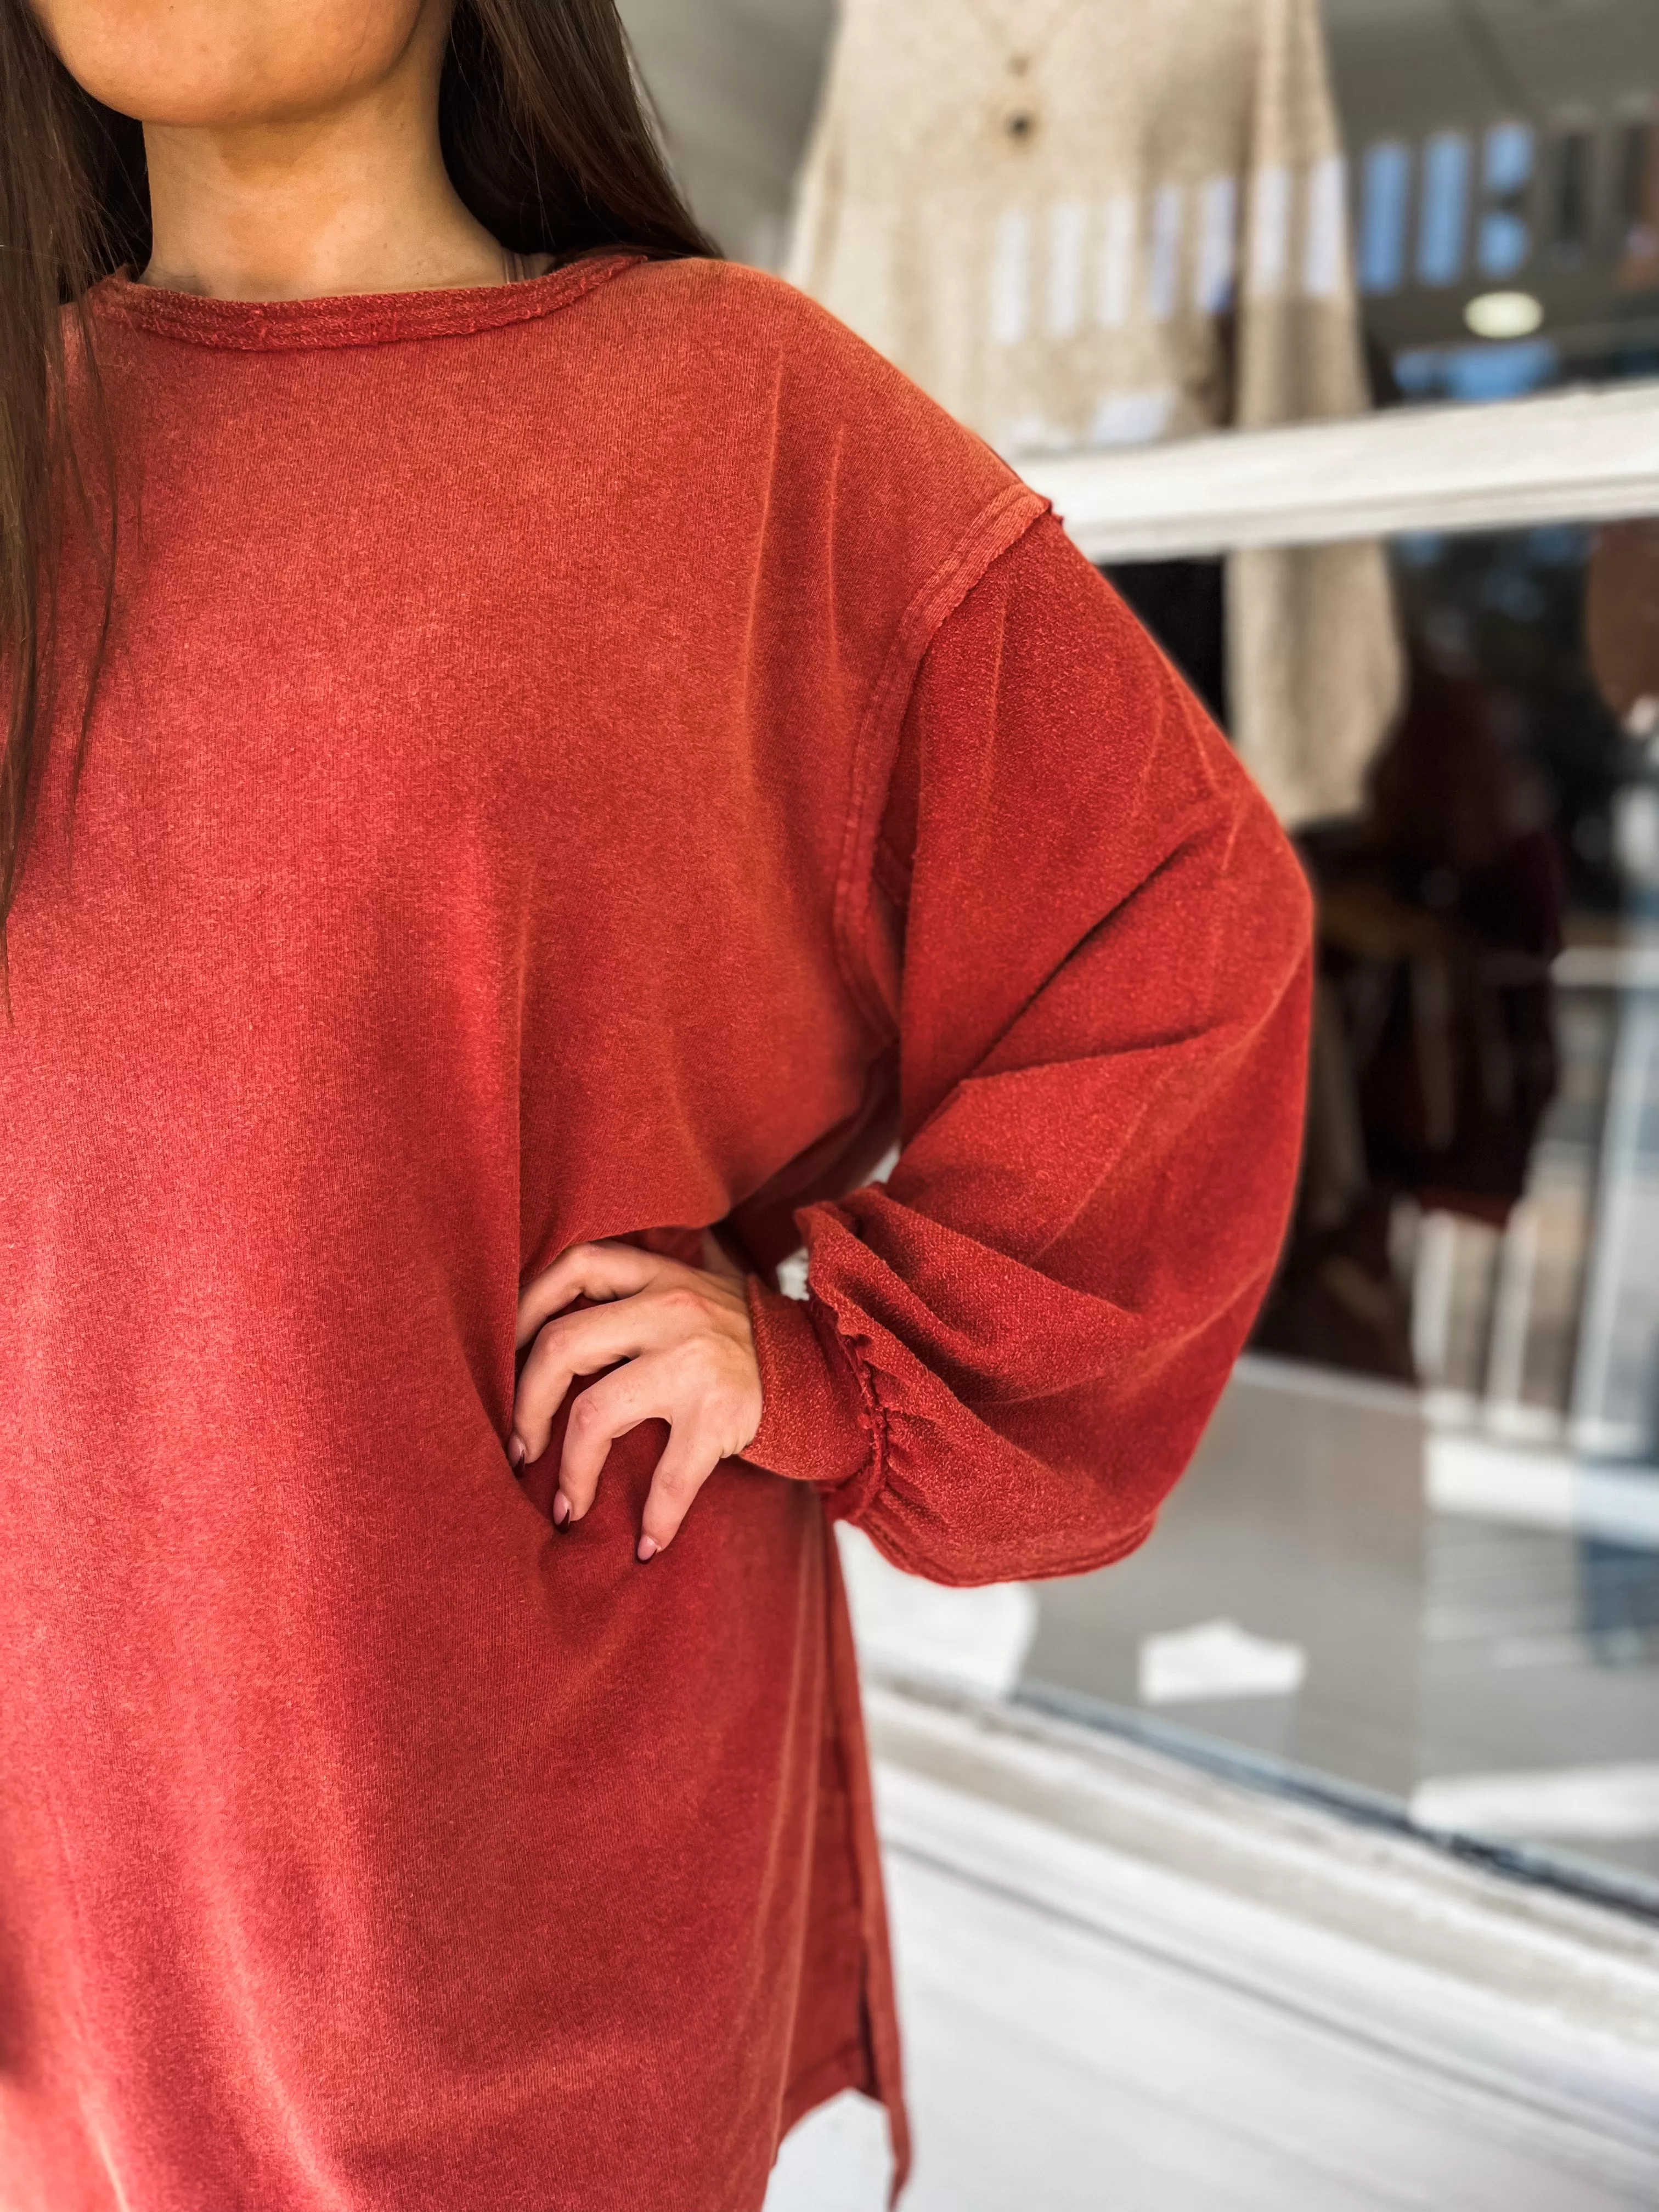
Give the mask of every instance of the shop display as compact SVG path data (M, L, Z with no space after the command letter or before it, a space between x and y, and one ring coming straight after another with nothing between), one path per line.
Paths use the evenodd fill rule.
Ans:
M1408 1295L1390 1249L1394 1209L1400 1199L1502 1229L1527 1189L1536 1139L1559 1082L1550 966L1561 947L1565 895L1552 830L1534 812L1495 726L1491 701L1470 659L1419 639L1413 654L1407 707L1374 773L1370 805L1362 819L1310 833L1302 843L1319 896L1320 976L1302 1190L1279 1279L1256 1329L1257 1346L1331 1365L1416 1381Z
M1368 404L1348 249L1344 165L1316 0L846 0L802 178L788 273L1011 458L1351 415ZM1227 563L1225 655L1230 734L1285 821L1301 823L1351 812L1400 698L1400 655L1383 556L1372 544L1237 552Z

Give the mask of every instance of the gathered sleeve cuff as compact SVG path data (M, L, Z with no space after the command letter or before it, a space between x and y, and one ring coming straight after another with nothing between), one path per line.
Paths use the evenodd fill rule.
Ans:
M747 1288L763 1397L760 1429L742 1455L745 1462L788 1479L811 1481L825 1492L833 1518L852 1516L880 1480L880 1413L868 1376L840 1338L832 1317L814 1299L799 1300L774 1291L751 1275Z

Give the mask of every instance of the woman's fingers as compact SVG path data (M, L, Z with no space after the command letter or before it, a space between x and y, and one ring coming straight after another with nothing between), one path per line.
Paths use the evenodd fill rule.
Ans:
M676 1263L629 1245L597 1242L572 1246L521 1291L518 1304L516 1346L521 1349L549 1317L557 1313L581 1295L599 1302L629 1296L647 1286Z
M706 1267L701 1270L626 1246L594 1244L573 1248L526 1290L520 1303L519 1342L534 1340L519 1378L508 1451L516 1467L539 1458L547 1449L555 1419L576 1377L609 1370L571 1401L551 1513L556 1526L572 1525L591 1510L611 1443L648 1419L665 1420L671 1432L647 1499L637 1556L647 1559L672 1541L696 1492L721 1459L742 1451L758 1427L763 1401L743 1273L710 1239L705 1238ZM579 1296L595 1301L573 1315L562 1310Z
M647 1561L672 1542L696 1495L724 1455L718 1443L701 1425L687 1421L672 1431L669 1443L658 1462L643 1513L641 1532L636 1548L636 1558Z
M512 1435L522 1449L514 1455L515 1465L534 1462L546 1449L555 1418L573 1381L652 1349L664 1335L664 1316L648 1301L636 1296L553 1318L542 1328L520 1373L515 1395Z
M633 1359L603 1376L574 1401L566 1431L553 1516L560 1527L580 1521L591 1508L611 1443L648 1419L668 1423L671 1437L656 1468L642 1519L640 1559L649 1559L672 1541L697 1492L720 1460L742 1451L758 1424L761 1393L738 1346L701 1335Z
M573 1401L565 1436L552 1516L560 1526L581 1520L591 1508L611 1443L649 1418L672 1419L660 1355L628 1362L590 1387Z
M696 1493L720 1460L738 1454L752 1438L761 1418L761 1392L745 1313L740 1331L703 1333L640 1365L655 1365L662 1370L662 1385L653 1384L667 1407L672 1437L656 1468L644 1513L639 1558L648 1559L672 1541Z
M611 1443L649 1418L669 1421L671 1436L657 1465L647 1499L636 1556L647 1561L672 1542L702 1484L732 1448L726 1440L729 1427L720 1425L720 1405L690 1401L684 1386L686 1361L672 1354L658 1354L629 1362L584 1392L572 1405L561 1468L559 1496L568 1502L568 1515L554 1514L562 1524L580 1521L592 1505Z

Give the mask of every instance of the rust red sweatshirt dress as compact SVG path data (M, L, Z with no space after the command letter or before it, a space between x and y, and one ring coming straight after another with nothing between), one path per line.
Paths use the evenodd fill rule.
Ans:
M1140 1543L1209 1413L1268 1275L1292 1182L1303 1069L1309 915L1293 857L1215 731L1030 491L847 331L782 284L738 269L611 256L506 288L255 306L106 284L95 319L123 467L119 611L71 817L75 728L64 695L10 934L12 1019L0 1031L0 2202L8 2212L754 2212L784 2128L847 2084L884 2096L902 2140L895 2022L848 1636L828 1522L847 1516L903 1567L954 1583L1083 1571ZM574 1240L675 1234L720 1221L748 1255L766 1412L750 1451L716 1471L670 1552L642 1568L632 1548L660 1425L614 1447L592 1515L567 1538L546 1517L554 1460L521 1484L507 1462L519 1285ZM811 1303L778 1296L770 1267L805 1236ZM60 623L83 640L90 571L73 550ZM866 1178L894 1134L905 1149L885 1188Z

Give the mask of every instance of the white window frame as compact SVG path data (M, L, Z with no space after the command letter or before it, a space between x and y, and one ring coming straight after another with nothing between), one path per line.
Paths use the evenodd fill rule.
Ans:
M1020 465L1027 483L1053 501L1074 542L1094 562L1214 555L1244 548L1316 544L1424 532L1495 531L1659 514L1659 381L1603 390L1580 390L1493 404L1401 408L1363 417L1256 432L1226 432L1147 447L1031 459Z

